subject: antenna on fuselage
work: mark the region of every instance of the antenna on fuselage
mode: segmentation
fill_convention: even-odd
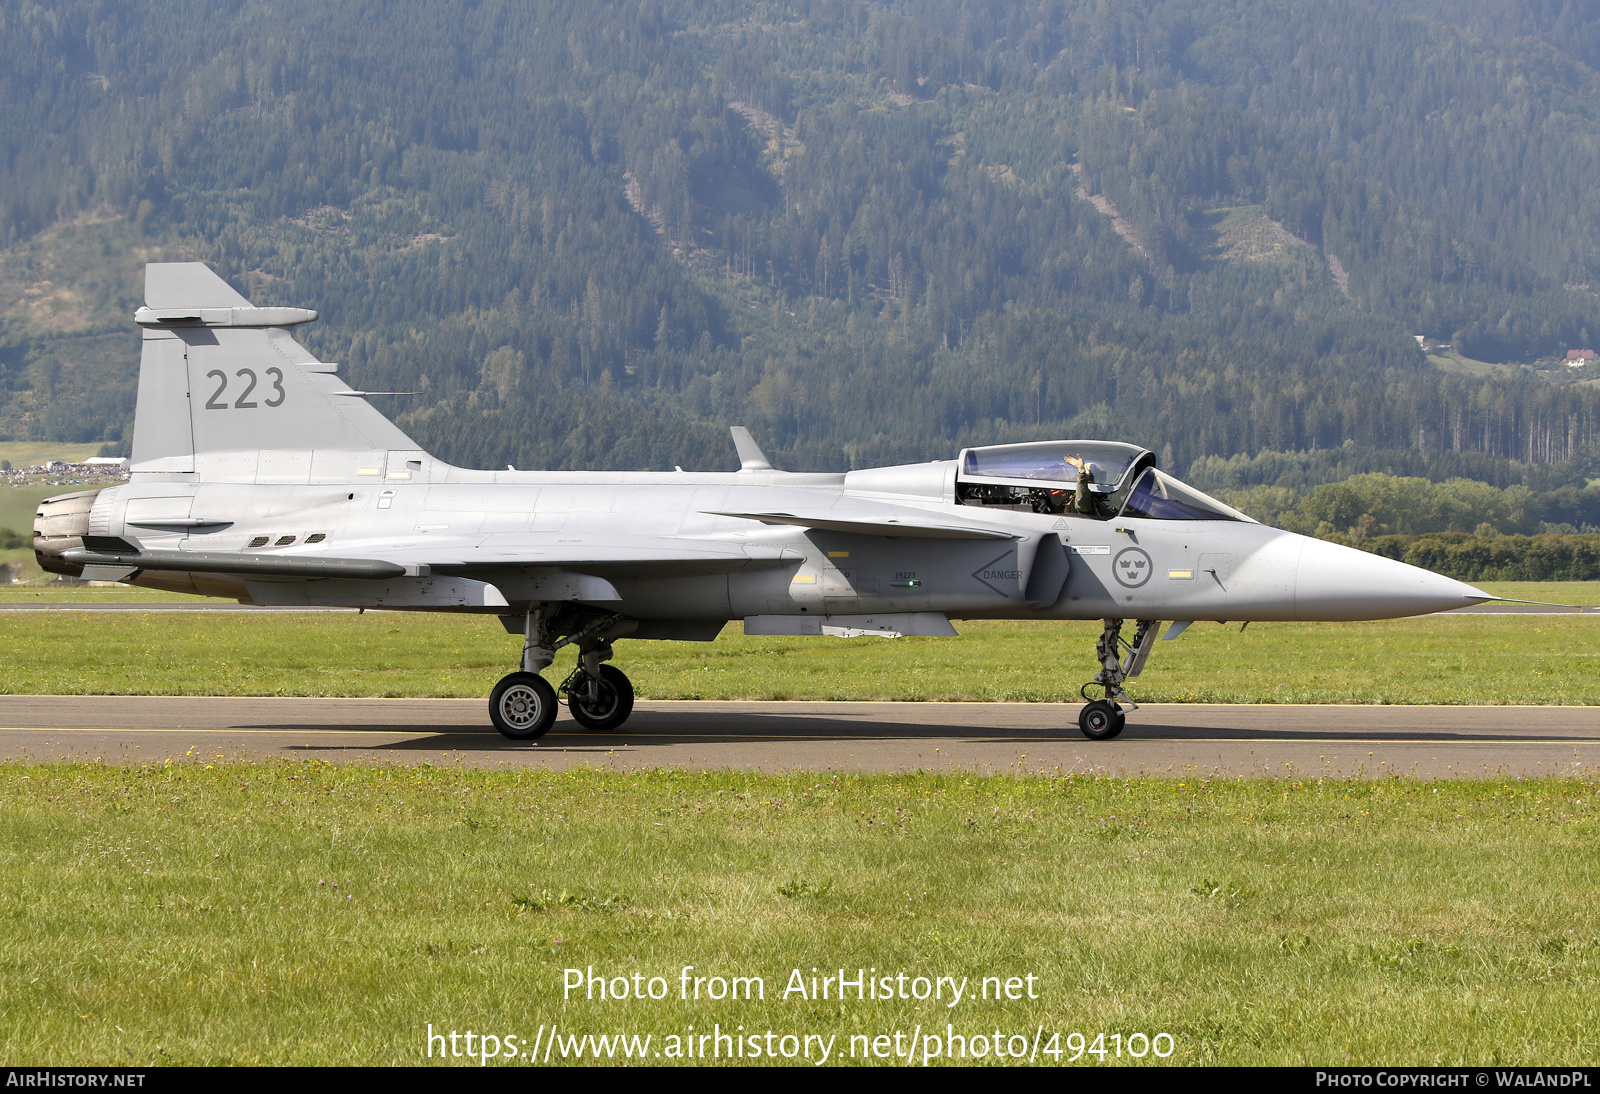
[[[742,465],[740,471],[757,471],[772,470],[772,464],[746,427],[734,426],[729,429]]]

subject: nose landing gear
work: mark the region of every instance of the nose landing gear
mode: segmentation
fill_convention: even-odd
[[[1080,711],[1078,722],[1081,732],[1090,740],[1107,740],[1118,736],[1126,726],[1126,710],[1137,709],[1137,705],[1121,689],[1121,685],[1141,672],[1150,653],[1159,624],[1157,620],[1138,620],[1133,643],[1125,643],[1121,637],[1122,619],[1105,619],[1103,634],[1097,642],[1097,656],[1102,667],[1093,680],[1082,687],[1079,692],[1088,702]],[[1104,699],[1090,699],[1088,693],[1092,687],[1104,688]]]

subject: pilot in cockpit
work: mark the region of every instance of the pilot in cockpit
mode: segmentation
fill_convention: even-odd
[[[1071,504],[1072,511],[1078,514],[1103,520],[1115,515],[1101,494],[1091,491],[1090,487],[1095,484],[1094,465],[1079,456],[1067,455],[1063,461],[1077,472],[1077,481]]]

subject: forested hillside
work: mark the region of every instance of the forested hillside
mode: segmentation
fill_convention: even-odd
[[[301,335],[363,388],[422,392],[382,403],[421,442],[452,461],[490,467],[732,467],[726,424],[748,424],[783,467],[834,468],[947,456],[962,444],[1072,434],[1149,443],[1171,467],[1271,452],[1387,453],[1351,467],[1446,478],[1465,473],[1505,486],[1547,466],[1552,490],[1600,473],[1600,394],[1589,370],[1528,367],[1600,342],[1600,5],[1512,0],[1317,3],[1298,0],[967,0],[422,4],[64,0],[46,6],[0,1],[0,439],[125,440],[130,431],[141,262],[158,257],[207,259],[258,303],[318,307],[325,318]],[[1429,359],[1412,336],[1453,347]]]

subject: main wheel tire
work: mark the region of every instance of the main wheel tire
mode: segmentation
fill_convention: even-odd
[[[512,740],[525,741],[538,739],[548,731],[555,719],[558,703],[553,687],[538,674],[518,672],[507,675],[493,689],[489,702],[491,720],[500,734]]]
[[[1117,705],[1105,700],[1095,700],[1090,702],[1081,709],[1079,717],[1080,731],[1091,740],[1106,740],[1116,737],[1125,726],[1125,716]]]
[[[630,716],[634,703],[634,691],[630,681],[622,671],[610,665],[601,665],[599,669],[599,681],[594,685],[595,695],[588,694],[591,681],[580,679],[576,687],[568,691],[568,708],[574,720],[589,730],[606,731],[617,728]]]

